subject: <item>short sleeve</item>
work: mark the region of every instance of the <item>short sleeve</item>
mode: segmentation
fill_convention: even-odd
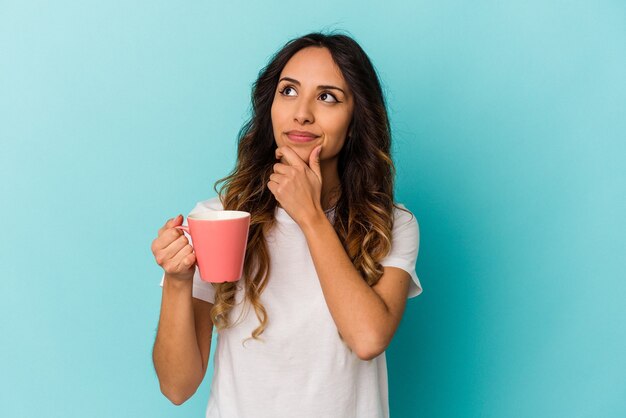
[[[212,284],[204,281],[200,278],[198,266],[196,265],[193,278],[192,297],[206,301],[213,304],[215,300],[215,290]],[[219,198],[215,197],[214,198],[201,202],[197,203],[193,210],[189,213],[191,214],[198,213],[209,210],[218,210],[222,208]],[[165,277],[164,273],[159,286],[163,287]],[[185,233],[191,245],[193,245],[191,236]],[[187,225],[187,218],[185,218],[182,225]]]
[[[382,266],[395,267],[403,269],[410,274],[412,280],[409,287],[408,299],[414,297],[422,293],[422,289],[421,284],[417,276],[415,268],[419,247],[419,225],[415,216],[411,213],[394,207],[395,218],[392,233],[392,243],[390,252],[380,263]],[[406,209],[404,205],[398,204],[399,207]]]

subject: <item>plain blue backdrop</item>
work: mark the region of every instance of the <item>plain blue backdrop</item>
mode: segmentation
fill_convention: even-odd
[[[626,4],[622,1],[342,1],[291,2],[133,1],[0,1],[0,214],[2,220],[0,250],[0,415],[4,417],[204,417],[212,369],[193,398],[177,408],[161,394],[151,358],[161,301],[161,272],[149,249],[159,227],[171,216],[188,213],[197,201],[213,197],[213,183],[234,168],[237,132],[248,116],[251,85],[269,57],[289,39],[316,30],[344,30],[358,40],[376,65],[387,96],[394,137],[393,155],[398,169],[396,198],[414,212],[420,222],[421,244],[417,268],[425,292],[409,302],[400,327],[388,351],[391,417],[626,417],[626,277],[625,273],[626,153]]]

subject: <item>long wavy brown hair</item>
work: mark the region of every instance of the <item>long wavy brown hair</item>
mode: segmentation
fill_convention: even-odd
[[[268,324],[267,312],[260,302],[260,296],[267,285],[270,272],[269,254],[265,238],[275,223],[274,215],[277,201],[266,185],[274,169],[276,145],[272,129],[271,108],[281,72],[292,56],[303,48],[314,46],[328,48],[354,96],[354,108],[351,124],[351,134],[347,137],[338,159],[338,166],[341,188],[335,208],[334,228],[354,266],[370,286],[376,285],[383,273],[383,267],[378,263],[390,252],[393,221],[395,167],[390,156],[391,133],[382,89],[375,70],[368,56],[354,39],[344,34],[311,33],[287,42],[261,71],[253,86],[251,116],[239,132],[236,166],[229,175],[217,181],[214,186],[225,210],[250,211],[251,217],[244,267],[245,296],[254,309],[260,324],[252,333],[252,338],[258,339]],[[217,295],[210,316],[218,330],[234,326],[228,315],[234,306],[237,282],[213,284]]]

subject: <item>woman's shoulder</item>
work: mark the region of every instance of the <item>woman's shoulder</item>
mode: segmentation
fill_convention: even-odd
[[[211,198],[197,202],[190,214],[195,213],[199,213],[211,210],[223,210],[223,206],[218,196],[216,196]]]
[[[417,223],[417,220],[413,213],[402,203],[394,202],[393,213],[394,211],[394,226],[398,227],[413,223]],[[190,214],[202,212],[210,210],[223,210],[223,206],[218,196],[214,196],[214,197],[197,202]]]
[[[394,216],[394,226],[402,226],[413,223],[417,223],[417,220],[415,216],[404,204],[400,203],[394,202],[394,208],[393,206]]]

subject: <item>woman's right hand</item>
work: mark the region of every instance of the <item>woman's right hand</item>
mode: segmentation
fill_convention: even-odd
[[[182,224],[183,217],[179,215],[167,221],[163,227],[158,232],[158,237],[152,242],[151,249],[158,265],[162,267],[168,277],[180,280],[191,280],[194,274],[196,258],[189,241],[182,231],[174,227]]]

